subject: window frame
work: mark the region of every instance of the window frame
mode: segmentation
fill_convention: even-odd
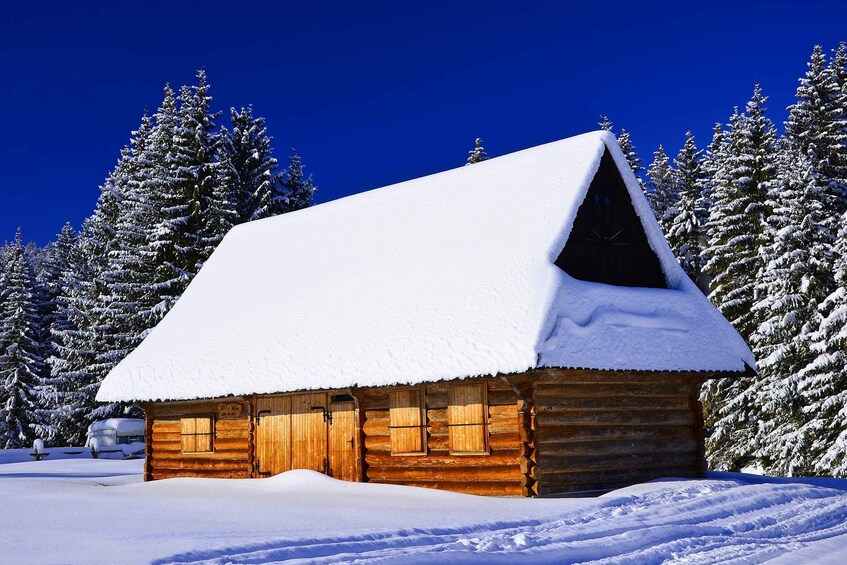
[[[428,454],[426,401],[426,390],[424,386],[414,386],[410,387],[392,387],[389,391],[389,449],[391,456],[425,456]],[[398,428],[410,429],[415,426],[391,426],[391,415],[392,395],[397,393],[413,391],[418,393],[419,407],[419,419],[420,423],[418,426],[420,435],[421,447],[421,451],[413,451],[395,452],[392,446],[391,434],[391,430]]]
[[[447,418],[448,444],[449,454],[453,456],[471,456],[490,455],[489,428],[489,409],[487,393],[488,389],[487,383],[460,382],[448,385],[447,404]],[[482,421],[478,424],[467,423],[463,422],[457,423],[451,422],[451,406],[455,405],[452,401],[453,391],[461,387],[470,387],[473,386],[477,387],[481,390]],[[469,427],[471,426],[477,426],[481,428],[483,446],[482,450],[468,451],[460,451],[452,449],[453,443],[453,429],[459,427]]]
[[[205,455],[215,453],[216,419],[214,413],[205,413],[201,414],[196,414],[180,416],[180,440],[181,454],[186,455]],[[209,450],[186,451],[183,441],[183,437],[190,436],[196,437],[209,435]],[[196,433],[196,419],[209,419],[209,434],[200,434]],[[183,421],[188,419],[195,420],[195,433],[191,434],[183,434]]]

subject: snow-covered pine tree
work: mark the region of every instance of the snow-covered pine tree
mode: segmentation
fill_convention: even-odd
[[[197,73],[197,84],[193,86],[182,86],[180,90],[174,140],[169,162],[171,173],[169,192],[176,200],[175,204],[182,216],[182,229],[177,229],[178,243],[174,250],[176,254],[173,264],[181,276],[177,295],[181,293],[235,221],[235,212],[227,194],[219,182],[218,165],[215,156],[218,141],[214,121],[220,114],[211,112],[210,86],[207,81],[205,71],[201,68]]]
[[[476,138],[474,144],[474,148],[470,151],[466,162],[466,166],[487,160],[489,158],[483,146],[483,142],[481,138]]]
[[[47,391],[42,386],[41,377],[44,373],[42,347],[39,341],[39,321],[35,293],[35,276],[25,257],[19,229],[15,241],[3,248],[4,262],[0,303],[0,388],[0,444],[4,448],[18,448],[30,445],[33,439],[44,432],[48,437],[53,435],[49,421],[41,421],[37,410]]]
[[[115,340],[116,330],[102,313],[110,301],[109,290],[106,286],[103,275],[109,269],[108,260],[111,249],[115,246],[116,231],[125,181],[130,165],[130,148],[124,147],[117,164],[100,189],[100,195],[92,215],[84,221],[69,258],[68,268],[62,275],[60,284],[64,291],[58,299],[66,306],[67,323],[52,330],[55,352],[48,360],[52,379],[56,380],[63,407],[61,411],[61,434],[66,442],[78,444],[84,440],[86,427],[95,419],[93,414],[97,406],[95,397],[101,381],[114,364],[110,360],[110,353],[116,349]]]
[[[643,192],[647,197],[647,188],[643,180],[641,175],[644,171],[641,160],[638,156],[634,146],[631,140],[631,135],[627,130],[621,129],[620,135],[615,135],[619,145],[632,171],[635,175]],[[614,134],[613,124],[607,116],[603,115],[598,125],[602,130],[610,132]]]
[[[299,210],[311,206],[317,189],[310,174],[306,178],[302,159],[297,149],[293,148],[293,152],[289,159],[289,164],[282,176],[282,190],[276,208],[281,213]]]
[[[811,472],[817,475],[847,477],[847,214],[841,219],[841,226],[833,252],[834,291],[827,297],[821,310],[827,313],[813,337],[814,343],[812,348],[816,358],[801,371],[797,387],[803,404],[804,425],[801,431],[809,462],[813,464]]]
[[[649,181],[648,189],[646,193],[648,201],[659,224],[665,234],[669,233],[671,224],[676,212],[676,205],[679,197],[676,173],[670,165],[670,160],[661,145],[654,153],[654,158],[646,173]]]
[[[818,183],[825,192],[826,199],[833,204],[832,217],[836,218],[847,211],[847,143],[847,94],[839,82],[847,71],[843,68],[847,55],[842,47],[836,52],[830,65],[826,64],[826,57],[821,46],[816,44],[808,64],[808,69],[796,90],[796,102],[789,107],[789,115],[785,125],[784,141],[788,150],[809,160]]]
[[[72,309],[79,307],[78,293],[81,291],[79,241],[73,227],[68,223],[62,229],[53,248],[52,270],[56,293],[56,312],[51,322],[47,364],[51,382],[56,391],[57,407],[51,416],[57,431],[57,442],[66,445],[80,445],[84,438],[84,428],[80,434],[79,423],[75,421],[75,413],[78,409],[77,402],[78,370],[86,366],[93,361],[93,357],[87,349],[92,342],[83,336],[71,319],[80,319],[81,313]]]
[[[644,193],[646,194],[646,186],[641,175],[645,171],[642,165],[642,161],[638,156],[635,147],[632,142],[630,133],[622,128],[620,133],[617,137],[618,142],[623,153],[626,158],[631,170],[635,175]]]
[[[158,211],[152,207],[146,183],[149,173],[142,158],[151,139],[153,128],[151,117],[144,115],[138,129],[134,132],[121,164],[122,175],[114,181],[113,189],[120,195],[113,239],[108,247],[104,269],[96,276],[103,292],[98,296],[93,314],[100,329],[101,347],[95,350],[96,374],[104,376],[119,362],[138,345],[154,322],[153,310],[159,300],[155,292],[154,266],[149,262],[148,235],[154,225]],[[122,405],[96,407],[90,418],[108,417],[124,414],[126,407]]]
[[[760,270],[762,259],[758,251],[766,242],[765,237],[766,219],[769,214],[765,204],[777,174],[775,144],[776,136],[773,124],[765,113],[766,98],[757,84],[743,114],[736,111],[730,119],[725,151],[722,151],[713,183],[712,205],[707,226],[709,233],[706,270],[712,275],[710,299],[747,340],[757,326],[750,312],[755,300],[755,276]]]
[[[753,316],[760,321],[750,340],[757,359],[760,376],[753,390],[753,404],[757,412],[758,431],[756,456],[768,472],[784,475],[809,474],[814,463],[808,448],[811,438],[805,434],[803,404],[799,374],[814,358],[811,346],[813,333],[818,329],[821,320],[819,309],[831,286],[831,237],[825,222],[827,198],[823,189],[817,185],[813,165],[803,155],[791,155],[782,168],[779,180],[772,189],[767,207],[774,211],[768,218],[769,244],[762,248],[763,263],[757,279],[756,302],[752,309]]]
[[[683,268],[690,278],[704,290],[708,289],[708,282],[704,279],[702,271],[703,261],[702,255],[703,229],[706,211],[702,192],[704,176],[703,177],[701,158],[703,151],[697,149],[694,137],[691,131],[687,131],[684,145],[675,158],[678,199],[675,206],[675,211],[667,229],[667,240]]]
[[[712,203],[707,224],[708,246],[704,251],[707,261],[704,269],[712,277],[710,299],[746,340],[758,326],[752,310],[756,300],[756,278],[764,263],[759,250],[768,243],[766,237],[767,200],[776,178],[775,129],[765,114],[765,98],[758,83],[743,115],[736,110],[731,117],[725,141],[719,145],[712,182]],[[707,441],[707,448],[712,466],[718,468],[736,468],[756,451],[757,428],[754,392],[758,377],[744,377],[736,379],[719,379],[708,383],[702,392],[707,426],[713,430]]]
[[[268,136],[264,117],[254,117],[252,105],[238,111],[234,108],[230,108],[231,129],[221,128],[221,141],[218,147],[220,182],[230,196],[233,202],[237,217],[234,223],[241,223],[275,215],[285,210],[278,210],[281,175],[278,171],[278,161],[273,155],[272,138]]]
[[[52,332],[54,328],[63,327],[67,324],[67,306],[61,299],[63,294],[62,275],[68,268],[68,259],[75,242],[75,232],[68,222],[60,231],[55,242],[51,242],[41,250],[37,260],[30,259],[36,280],[34,292],[38,309],[39,335],[38,340],[42,347],[42,354],[46,362],[42,365],[43,373],[40,377],[40,397],[36,411],[38,417],[39,425],[36,430],[37,436],[49,444],[57,445],[63,443],[62,431],[64,406],[62,388],[64,383],[62,379],[53,377],[49,361],[57,352],[57,344]]]
[[[153,126],[148,140],[139,156],[139,167],[143,174],[142,189],[155,213],[153,224],[147,234],[147,241],[140,252],[144,257],[144,261],[153,267],[151,288],[156,297],[156,303],[151,314],[151,325],[155,325],[170,309],[193,275],[183,268],[191,260],[184,257],[184,246],[190,244],[184,233],[189,215],[189,205],[186,195],[173,180],[176,165],[174,156],[177,122],[177,106],[175,93],[167,83],[164,88],[163,100],[153,117]]]

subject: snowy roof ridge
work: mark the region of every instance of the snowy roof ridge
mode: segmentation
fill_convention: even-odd
[[[104,380],[97,399],[113,401],[169,400],[408,383],[523,371],[538,367],[586,367],[611,370],[742,371],[754,361],[746,344],[682,271],[664,239],[639,186],[611,133],[592,132],[474,164],[350,196],[289,214],[245,224],[232,229],[168,315]],[[553,264],[566,241],[578,209],[606,149],[613,157],[668,281],[668,289],[618,287],[573,279]]]

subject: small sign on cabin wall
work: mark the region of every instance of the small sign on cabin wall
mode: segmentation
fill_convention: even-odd
[[[217,405],[218,419],[236,419],[242,417],[243,403],[232,402],[230,403],[220,403]]]

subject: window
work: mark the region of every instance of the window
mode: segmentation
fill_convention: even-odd
[[[451,454],[486,454],[488,449],[487,442],[487,404],[485,396],[485,384],[463,384],[450,387],[448,391],[448,415],[449,447]]]
[[[420,455],[426,452],[424,407],[422,389],[416,388],[391,391],[390,396],[389,424],[390,438],[390,446],[392,455]]]
[[[201,416],[199,417],[185,417],[181,418],[181,444],[183,453],[199,453],[212,451],[213,418],[209,416]]]

